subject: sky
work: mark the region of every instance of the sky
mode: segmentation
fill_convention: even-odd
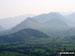
[[[15,16],[26,14],[35,14],[36,15],[45,13],[54,12],[75,12],[75,0],[0,0],[0,18],[10,17]]]

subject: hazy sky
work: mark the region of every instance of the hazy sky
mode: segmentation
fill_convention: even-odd
[[[74,12],[75,10],[75,0],[0,0],[0,18],[7,17],[20,15],[25,14],[39,14],[43,13],[56,12]]]

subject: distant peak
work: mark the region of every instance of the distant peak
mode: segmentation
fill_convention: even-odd
[[[61,16],[63,15],[57,12],[50,12],[52,13],[48,13],[48,15],[57,16]]]
[[[51,12],[48,14],[59,14],[61,13],[55,12]]]
[[[50,12],[49,15],[62,15],[60,13],[56,12]]]

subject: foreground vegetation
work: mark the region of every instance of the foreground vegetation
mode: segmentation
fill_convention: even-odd
[[[55,38],[53,39],[52,39],[48,38],[50,39],[46,38],[40,38],[42,39],[32,40],[22,43],[16,43],[18,42],[14,43],[0,43],[0,56],[56,56],[58,51],[61,51],[59,50],[64,51],[64,50],[67,51],[74,51],[75,49],[75,42],[73,41],[66,41],[60,40],[62,41],[56,40]],[[50,40],[50,41],[49,42],[49,40]],[[52,40],[52,41],[51,42],[51,40]],[[53,40],[54,40],[54,41],[53,42]]]

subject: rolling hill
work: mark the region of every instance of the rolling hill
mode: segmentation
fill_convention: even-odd
[[[0,36],[0,42],[23,42],[33,39],[43,38],[47,38],[50,37],[46,34],[37,30],[33,29],[25,29],[21,30],[15,33],[7,35]]]

